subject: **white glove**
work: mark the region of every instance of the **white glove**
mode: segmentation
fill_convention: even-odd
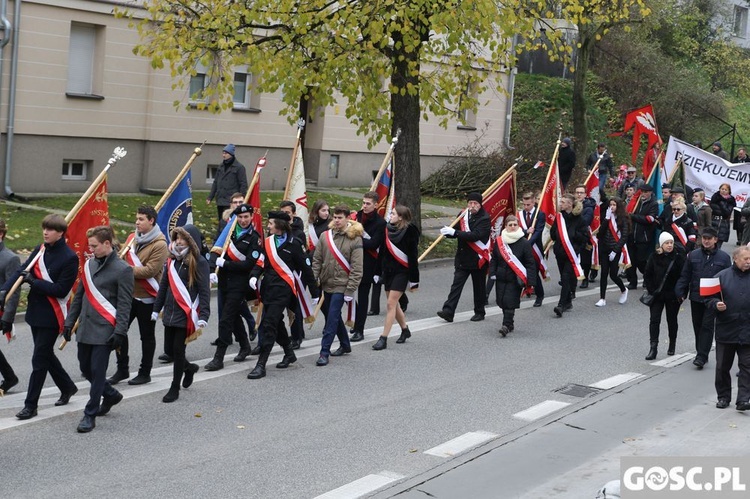
[[[373,282],[377,284],[380,280],[380,276],[376,275],[374,276],[373,277]]]
[[[353,300],[353,296],[344,295],[344,301],[348,303],[352,301]]]
[[[216,260],[216,266],[220,268],[224,266],[226,260],[222,257],[218,257]]]
[[[312,305],[315,306],[318,304],[320,299],[318,298],[312,298],[311,301]]]
[[[419,287],[419,283],[417,282],[408,282],[408,286],[410,290],[414,290],[418,288]]]
[[[491,280],[496,280],[496,275],[492,275],[488,278]]]
[[[367,240],[371,239],[371,237],[365,230],[363,233],[363,239]]]
[[[207,327],[207,322],[203,320],[198,320],[196,324],[196,328],[198,329],[202,329],[206,327]]]
[[[610,262],[614,261],[615,257],[616,257],[616,253],[614,252],[610,252],[609,256],[609,260]]]
[[[456,232],[454,228],[446,226],[445,226],[440,229],[440,231],[441,235],[446,236],[453,236]]]
[[[210,273],[210,283],[213,284],[217,284],[218,282],[218,277],[216,273]]]
[[[249,285],[251,289],[256,290],[257,290],[257,283],[258,279],[255,277],[251,277],[249,280]]]
[[[152,312],[150,319],[150,320],[154,322],[158,320],[158,312]]]

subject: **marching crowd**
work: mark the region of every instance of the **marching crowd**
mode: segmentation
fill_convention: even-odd
[[[77,430],[85,434],[95,428],[97,417],[107,414],[124,397],[114,386],[130,377],[128,329],[137,319],[141,346],[141,362],[137,375],[127,382],[131,385],[149,384],[156,348],[156,326],[160,316],[164,332],[164,352],[158,359],[173,363],[173,380],[162,402],[176,402],[182,388],[189,388],[199,367],[186,359],[186,346],[200,335],[210,319],[210,284],[217,284],[218,335],[214,357],[203,369],[222,370],[227,349],[236,340],[240,347],[236,362],[258,355],[248,379],[265,378],[267,362],[275,342],[284,350],[283,358],[275,367],[282,370],[297,361],[295,351],[304,339],[303,321],[320,310],[325,318],[317,367],[351,352],[351,343],[363,340],[367,316],[379,313],[380,287],[385,289],[387,307],[383,331],[372,349],[385,350],[394,322],[401,328],[397,343],[405,343],[411,336],[405,314],[408,304],[405,293],[419,288],[418,246],[420,233],[407,206],[396,205],[388,222],[378,212],[378,193],[364,193],[361,209],[353,213],[346,205],[331,206],[317,200],[310,211],[308,235],[292,201],[283,201],[277,211],[267,212],[266,236],[255,231],[252,221],[255,209],[244,201],[244,194],[237,192],[217,200],[220,223],[235,216],[226,250],[220,256],[209,251],[199,230],[191,224],[173,229],[167,241],[156,222],[157,214],[151,205],[137,208],[135,230],[121,249],[110,226],[91,227],[87,234],[90,257],[83,266],[81,280],[68,311],[67,299],[78,274],[78,256],[65,244],[66,221],[58,215],[48,215],[42,222],[43,243],[35,248],[24,263],[2,244],[8,228],[0,220],[0,328],[10,335],[20,292],[12,286],[19,280],[29,286],[27,317],[33,339],[32,371],[23,408],[16,416],[20,421],[35,417],[42,388],[48,372],[62,394],[55,405],[66,405],[78,389],[52,350],[59,336],[70,342],[75,334],[81,373],[91,383],[89,400]],[[697,355],[692,363],[700,370],[706,364],[715,335],[717,408],[728,407],[731,394],[731,368],[735,355],[740,359],[738,411],[750,408],[750,248],[740,245],[731,257],[719,248],[728,238],[734,199],[725,184],[708,205],[702,192],[692,193],[693,203],[687,204],[684,191],[663,186],[664,210],[660,213],[651,186],[632,178],[630,188],[637,188],[641,200],[631,214],[620,197],[609,197],[603,188],[598,202],[587,195],[584,185],[575,186],[574,194],[563,194],[549,234],[560,277],[561,292],[553,313],[561,318],[572,309],[576,290],[600,279],[598,308],[606,306],[608,279],[619,288],[618,303],[627,303],[629,290],[638,289],[638,272],[642,273],[644,293],[640,300],[650,308],[648,361],[657,357],[662,314],[666,311],[669,338],[667,354],[674,356],[680,305],[689,299]],[[443,226],[440,235],[457,240],[453,284],[438,316],[452,323],[465,282],[472,279],[474,322],[483,320],[491,288],[503,316],[499,333],[504,337],[515,330],[514,316],[523,295],[535,295],[533,307],[542,307],[547,266],[543,237],[547,216],[539,210],[534,193],[524,193],[517,213],[502,217],[502,226],[493,228],[481,194],[472,192],[457,226]],[[20,381],[0,351],[1,391],[12,389]],[[117,368],[113,376],[106,377],[111,351],[116,350]],[[702,279],[719,278],[717,288],[705,293]],[[597,235],[590,230],[598,204],[601,225]],[[259,309],[257,325],[247,303],[257,301]]]

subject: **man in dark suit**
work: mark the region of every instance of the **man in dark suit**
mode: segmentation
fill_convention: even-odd
[[[543,277],[541,273],[541,264],[538,258],[543,258],[542,237],[546,222],[546,215],[535,206],[535,198],[532,192],[527,192],[522,197],[522,208],[518,213],[519,223],[535,253],[535,258],[539,274],[534,286],[534,290],[536,298],[533,307],[541,307],[544,298]]]

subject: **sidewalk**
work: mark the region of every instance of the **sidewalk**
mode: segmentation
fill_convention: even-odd
[[[373,497],[426,498],[470,498],[593,498],[601,485],[620,478],[620,456],[746,456],[750,447],[750,414],[735,411],[733,399],[729,409],[715,409],[716,396],[713,386],[713,361],[701,372],[692,367],[689,356],[680,365],[656,370],[642,378],[595,395],[508,435],[467,452],[436,468],[386,489]],[[736,377],[733,376],[734,389],[736,395]]]

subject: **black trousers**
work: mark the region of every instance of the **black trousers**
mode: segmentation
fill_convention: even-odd
[[[703,302],[695,301],[691,300],[691,314],[694,333],[695,337],[696,357],[707,362],[713,340],[714,332],[714,324],[715,314],[713,310],[705,306]]]
[[[456,268],[454,272],[454,278],[447,299],[443,305],[442,310],[452,316],[454,315],[463,289],[468,278],[471,277],[472,281],[474,306],[474,314],[485,316],[486,290],[486,281],[487,267],[478,269],[466,269]]]
[[[588,245],[581,250],[580,255],[580,261],[583,272],[584,278],[588,279],[591,272],[592,262],[593,248],[587,249]]]
[[[745,403],[750,401],[750,345],[744,345],[733,343],[716,342],[716,361],[715,386],[718,399],[722,399],[731,400],[732,382],[732,377],[730,371],[736,354],[740,370],[738,380],[738,390],[736,403]]]
[[[187,328],[180,328],[165,325],[164,333],[165,337],[165,341],[170,343],[174,362],[173,367],[173,377],[172,386],[179,388],[180,383],[184,372],[187,368],[187,363],[185,354],[186,350],[185,340],[187,335]]]
[[[29,381],[27,395],[25,401],[25,408],[37,409],[39,398],[45,382],[48,371],[61,393],[68,393],[75,390],[76,386],[54,353],[55,342],[59,337],[58,328],[41,328],[32,326],[31,330],[34,344],[32,359],[32,371]]]
[[[295,299],[295,306],[292,310],[294,314],[294,320],[290,324],[290,329],[291,339],[297,342],[301,342],[305,337],[304,329],[304,325],[301,308],[298,301]]]
[[[678,328],[678,320],[677,318],[680,307],[680,303],[675,299],[666,301],[657,297],[654,300],[650,308],[649,334],[651,343],[658,343],[659,338],[662,313],[666,308],[666,316],[668,327],[668,336],[670,341],[675,341],[677,336]]]
[[[357,298],[355,321],[352,331],[363,332],[367,317],[370,291],[373,286],[373,279],[374,275],[371,272],[365,271],[357,291]]]
[[[3,380],[7,380],[9,381],[13,379],[18,379],[14,371],[11,366],[7,361],[1,350],[0,350],[0,374]]]
[[[89,416],[95,417],[100,407],[102,396],[109,398],[116,396],[119,392],[111,386],[107,380],[106,373],[109,362],[111,348],[107,345],[94,345],[78,342],[78,358],[81,371],[84,376],[91,384],[89,395],[89,400],[85,406],[84,413]]]
[[[137,319],[142,348],[142,357],[140,367],[140,371],[149,374],[153,365],[153,361],[156,347],[155,328],[156,324],[155,321],[151,321],[151,315],[153,311],[153,303],[145,303],[139,300],[134,299],[132,303],[129,321],[129,325],[132,325],[133,321]],[[117,370],[129,371],[129,338],[125,336],[119,353],[116,352],[117,366]]]
[[[287,306],[280,304],[264,304],[263,315],[260,328],[263,332],[260,342],[261,352],[270,353],[275,342],[279,344],[286,351],[291,343],[285,326],[283,322],[283,316]]]
[[[637,270],[643,275],[645,271],[647,261],[649,257],[654,251],[654,242],[640,242],[638,243],[628,243],[627,247],[631,257],[631,261],[632,265],[625,271],[628,282],[631,285],[637,285]]]
[[[574,269],[572,264],[566,256],[559,256],[557,260],[558,269],[560,274],[562,286],[558,304],[561,307],[566,307],[572,305],[572,292],[576,289],[577,281]]]
[[[515,309],[507,309],[503,308],[502,311],[503,312],[502,325],[507,326],[510,330],[514,329],[514,323]]]
[[[226,290],[222,292],[222,304],[219,316],[219,333],[218,344],[225,346],[229,346],[232,342],[232,336],[233,332],[238,339],[240,334],[247,337],[241,317],[241,310],[244,304],[246,307],[245,294],[242,290]]]
[[[621,251],[617,251],[613,261],[609,261],[609,252],[612,251],[600,246],[600,250],[599,254],[601,267],[600,286],[600,298],[605,299],[608,281],[608,277],[617,285],[621,292],[624,292],[626,288],[622,280],[619,276],[619,262]]]

